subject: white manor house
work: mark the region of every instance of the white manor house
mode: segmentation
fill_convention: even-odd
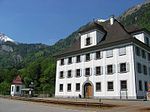
[[[128,28],[125,27],[112,16],[109,20],[103,22],[98,20],[92,22],[87,26],[81,29],[79,33],[80,38],[74,42],[71,48],[67,49],[62,53],[56,55],[57,59],[56,83],[55,92],[55,97],[59,97],[70,98],[74,97],[91,98],[95,98],[118,99],[135,99],[144,98],[148,89],[148,85],[150,82],[150,32],[144,28],[140,28],[135,25]]]

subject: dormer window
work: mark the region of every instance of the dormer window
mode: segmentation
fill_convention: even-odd
[[[87,37],[86,40],[86,46],[92,45],[91,44],[91,37]]]

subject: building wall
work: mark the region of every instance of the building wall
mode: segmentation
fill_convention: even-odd
[[[76,58],[76,55],[71,57],[73,57],[73,63],[69,65],[67,63],[67,57],[65,57],[65,65],[61,66],[60,64],[60,60],[57,61],[56,83],[55,96],[58,97],[78,97],[80,93],[83,97],[83,87],[86,82],[91,82],[93,86],[93,97],[98,98],[96,97],[103,98],[119,99],[120,97],[120,81],[123,80],[127,80],[127,89],[128,87],[127,94],[128,98],[132,99],[136,99],[136,92],[135,77],[135,73],[134,68],[135,68],[134,64],[133,45],[123,45],[121,46],[116,46],[111,48],[105,49],[101,49],[103,56],[101,59],[97,60],[94,59],[95,55],[95,51],[89,52],[90,54],[91,52],[91,60],[87,62],[85,62],[85,54],[80,54],[81,56],[81,60],[83,60],[79,63],[77,63],[75,62]],[[118,70],[118,64],[125,62],[129,64],[129,71],[125,73],[119,73]],[[115,66],[115,70],[114,74],[110,75],[106,74],[106,66],[110,64],[112,64]],[[102,75],[98,76],[94,75],[94,70],[95,66],[101,66],[103,67],[103,71]],[[109,81],[113,81],[114,85],[114,91],[107,91],[107,82]],[[85,77],[84,74],[84,69],[88,67],[90,67],[92,72],[90,77]],[[125,47],[126,49],[126,55],[119,56],[119,48],[122,48],[120,47]],[[75,70],[77,69],[81,69],[82,71],[82,76],[78,78],[76,77],[75,76]],[[113,57],[107,58],[106,55],[106,51],[112,49],[113,51]],[[101,82],[101,91],[97,92],[96,91],[96,82]],[[69,70],[73,70],[73,77],[71,78],[67,78],[67,71]],[[59,78],[59,75],[60,71],[65,71],[65,77],[62,79]],[[78,92],[75,91],[75,85],[76,83],[80,83],[80,91]],[[70,83],[72,84],[72,91],[70,92],[67,91],[67,84]],[[59,84],[64,84],[63,92],[59,92]]]
[[[16,85],[12,84],[11,87],[11,96],[20,96],[21,94],[21,89],[25,86],[23,85]],[[19,86],[19,91],[17,93],[16,89],[17,91],[17,86]]]
[[[137,45],[134,45],[134,48],[136,52],[136,47],[138,47],[140,50],[140,56],[137,55],[135,51],[134,55],[135,61],[135,70],[136,78],[137,92],[137,97],[141,98],[145,97],[147,91],[145,89],[144,82],[150,83],[150,60],[148,58],[148,53],[150,53],[150,51],[145,50],[141,47]],[[142,71],[140,74],[138,71],[137,63],[140,63],[142,67],[141,69]],[[144,64],[147,68],[147,74],[144,74],[143,66]],[[139,89],[139,80],[142,81],[142,91],[140,90]],[[144,58],[143,59],[142,54],[141,50],[144,50],[146,55],[146,58]]]

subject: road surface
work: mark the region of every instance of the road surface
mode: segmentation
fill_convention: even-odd
[[[24,101],[15,100],[5,99],[0,98],[0,112],[150,112],[150,101],[129,101],[111,100],[105,100],[101,101],[104,103],[117,105],[116,106],[118,107],[110,108],[98,108],[80,107],[70,106],[66,105],[66,106],[50,104],[40,103],[36,103]]]
[[[21,101],[14,100],[4,99],[0,98],[0,112],[82,112],[81,110],[77,110],[69,108],[64,107],[62,106],[47,104],[40,103],[36,103]]]

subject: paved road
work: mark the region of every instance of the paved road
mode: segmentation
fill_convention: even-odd
[[[60,106],[53,105],[47,104],[49,105],[45,104],[35,103],[29,102],[19,101],[15,100],[3,99],[0,98],[0,112],[81,112],[81,110],[76,110],[68,108],[67,108]]]

